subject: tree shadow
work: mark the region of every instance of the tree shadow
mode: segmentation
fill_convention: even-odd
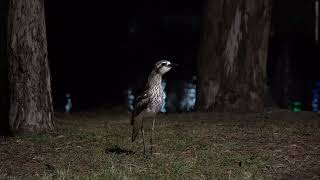
[[[122,149],[122,148],[116,146],[116,147],[107,148],[105,149],[105,153],[110,154],[114,153],[115,154],[123,154],[128,155],[135,154],[135,152],[131,150]]]

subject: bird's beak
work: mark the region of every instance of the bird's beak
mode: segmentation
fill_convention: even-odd
[[[170,67],[177,67],[178,65],[179,64],[172,63],[171,62]]]

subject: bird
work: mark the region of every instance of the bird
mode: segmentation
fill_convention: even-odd
[[[150,143],[150,151],[152,154],[153,138],[154,130],[156,115],[160,110],[164,102],[164,92],[163,88],[161,84],[162,80],[162,76],[172,69],[178,65],[167,60],[161,60],[156,62],[153,69],[150,73],[148,77],[147,81],[141,94],[139,94],[135,100],[134,104],[134,108],[131,113],[132,136],[132,141],[133,143],[141,130],[142,135],[143,143],[144,150],[143,148],[144,155],[146,153],[146,149],[143,124],[145,119],[149,117],[153,117],[152,129]]]

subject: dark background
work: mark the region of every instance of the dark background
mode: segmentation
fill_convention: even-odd
[[[65,102],[64,93],[71,93],[75,110],[95,107],[103,105],[119,105],[124,103],[125,88],[137,86],[148,74],[156,61],[163,59],[168,59],[181,65],[166,75],[168,82],[172,84],[182,80],[187,80],[196,74],[196,68],[197,52],[199,47],[204,13],[204,1],[161,0],[147,1],[118,1],[110,2],[104,1],[94,2],[70,0],[66,1],[58,0],[52,1],[46,0],[46,9],[49,58],[52,78],[52,85],[54,105],[55,110],[61,111]],[[277,76],[274,72],[276,63],[283,50],[287,46],[292,66],[293,78],[292,95],[296,100],[303,101],[308,109],[311,102],[311,90],[316,79],[320,79],[318,62],[319,58],[319,46],[315,46],[314,35],[314,1],[296,0],[282,0],[274,2],[272,22],[272,35],[270,41],[270,49],[268,63],[268,85],[272,84],[272,80]]]
[[[136,85],[147,77],[155,62],[161,59],[166,59],[180,64],[179,68],[166,75],[167,80],[176,81],[180,79],[189,79],[195,74],[197,50],[199,45],[200,29],[200,23],[203,5],[201,1],[188,2],[180,0],[175,2],[169,1],[123,1],[107,3],[103,2],[88,3],[76,1],[46,1],[46,8],[49,59],[51,67],[53,95],[56,109],[61,109],[64,102],[64,94],[68,92],[72,95],[73,104],[76,109],[109,104],[124,104],[125,89]]]

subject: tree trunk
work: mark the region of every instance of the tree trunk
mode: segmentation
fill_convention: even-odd
[[[208,0],[207,7],[206,17],[202,42],[198,64],[198,96],[197,106],[200,111],[216,111],[253,112],[263,110],[266,104],[267,91],[266,80],[266,68],[271,15],[271,0]]]
[[[43,0],[10,0],[9,4],[8,27],[8,41],[7,45],[9,65],[9,81],[10,101],[9,120],[10,126],[14,132],[37,132],[49,130],[53,129],[52,115],[53,111],[51,93],[50,71],[49,69],[47,48],[46,31],[45,21],[44,2]]]

